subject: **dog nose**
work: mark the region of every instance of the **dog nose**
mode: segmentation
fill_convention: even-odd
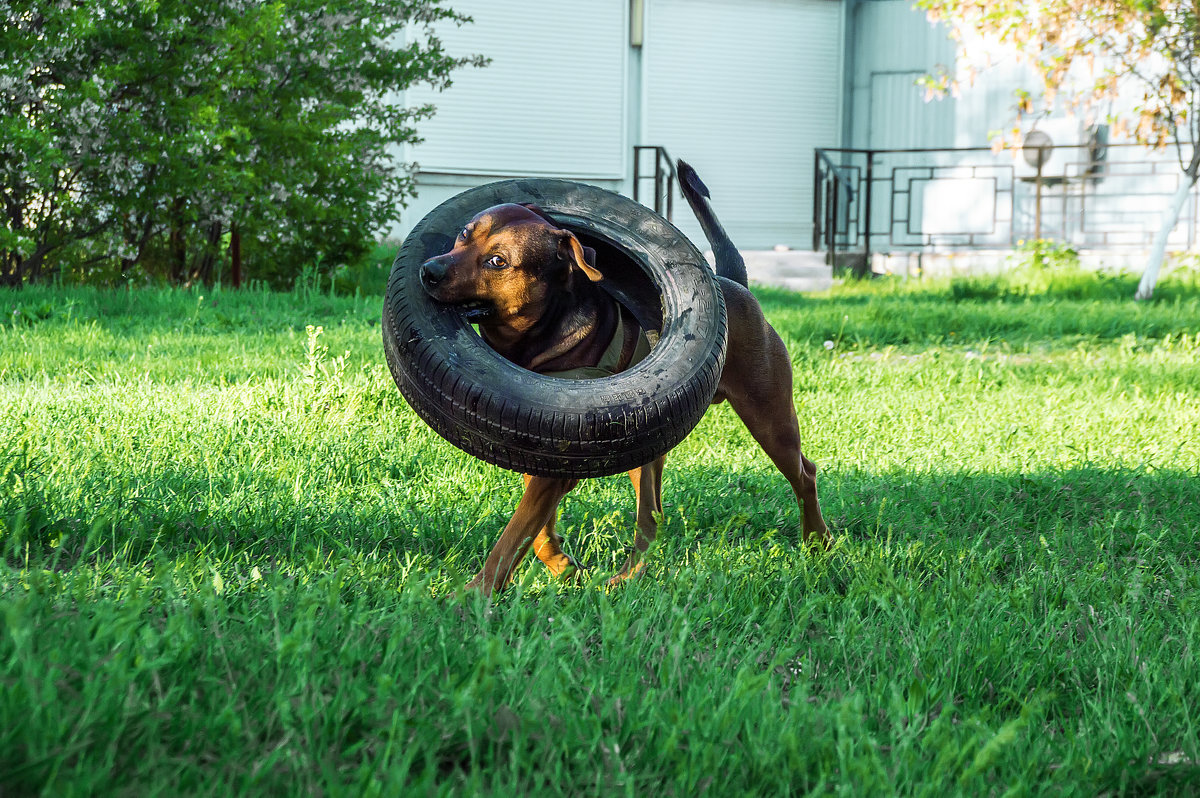
[[[431,289],[437,287],[445,278],[447,273],[447,269],[444,263],[435,258],[431,258],[421,265],[421,280],[424,286]]]

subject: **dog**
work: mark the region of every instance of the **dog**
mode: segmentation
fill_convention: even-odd
[[[596,284],[603,278],[595,263],[595,252],[533,204],[503,204],[481,211],[459,232],[452,249],[421,264],[421,285],[434,301],[459,307],[490,347],[513,363],[540,374],[583,378],[618,373],[635,364],[651,347],[631,314]],[[824,551],[832,539],[818,504],[815,465],[802,454],[789,355],[778,333],[768,324],[756,299],[749,290],[745,263],[711,208],[710,193],[692,167],[680,160],[676,166],[681,187],[715,254],[717,278],[728,314],[727,357],[712,404],[727,401],[791,486],[802,513],[804,544]],[[530,547],[555,576],[569,577],[582,569],[565,550],[556,526],[558,504],[580,480],[524,475],[525,490],[512,517],[480,570],[467,585],[488,595],[504,589]],[[616,585],[644,571],[644,554],[658,531],[655,516],[662,513],[661,484],[665,455],[628,472],[636,497],[636,536],[625,565],[609,582]]]

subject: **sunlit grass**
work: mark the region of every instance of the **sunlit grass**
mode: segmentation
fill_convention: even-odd
[[[1167,278],[1153,303],[1132,303],[1103,276],[1066,271],[952,283],[877,283],[810,297],[761,290],[765,310],[790,347],[806,453],[819,464],[823,507],[839,541],[828,556],[803,553],[791,494],[727,406],[717,407],[668,459],[664,517],[647,578],[614,593],[600,587],[632,538],[632,490],[622,477],[586,482],[563,502],[561,526],[571,551],[589,566],[590,585],[558,585],[533,561],[494,605],[454,594],[478,567],[519,497],[519,480],[445,445],[404,406],[381,359],[378,299],[256,292],[102,292],[37,288],[0,294],[0,792],[62,794],[425,794],[714,794],[836,792],[849,795],[1179,793],[1200,778],[1197,531],[1200,527],[1200,290],[1187,274]]]

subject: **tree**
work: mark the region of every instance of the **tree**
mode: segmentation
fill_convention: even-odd
[[[1166,0],[1043,0],[1031,4],[1020,0],[917,0],[933,21],[946,22],[961,45],[974,34],[1010,47],[1036,69],[1043,85],[1045,102],[1052,103],[1061,92],[1075,108],[1115,100],[1127,102],[1130,112],[1116,119],[1114,133],[1131,135],[1140,143],[1157,147],[1174,146],[1184,176],[1165,212],[1135,297],[1150,299],[1163,261],[1169,234],[1200,171],[1200,5]],[[1029,94],[1021,92],[1021,112],[1035,110]],[[953,81],[943,80],[943,88]]]
[[[418,141],[415,124],[434,109],[405,107],[402,90],[422,82],[444,89],[454,69],[486,63],[481,57],[447,55],[434,31],[434,23],[470,21],[434,0],[287,0],[211,0],[200,4],[178,0],[11,0],[0,14],[0,185],[5,224],[0,230],[0,283],[16,284],[58,271],[103,276],[151,275],[179,283],[211,280],[215,261],[227,243],[246,253],[249,275],[283,282],[307,263],[332,267],[359,258],[397,216],[413,185],[409,171],[394,158],[400,144]]]
[[[38,16],[29,4],[8,6],[0,30],[0,187],[5,225],[0,231],[0,284],[20,284],[23,279],[38,277],[45,268],[47,256],[76,242],[102,232],[112,224],[92,196],[84,173],[92,166],[88,144],[70,135],[71,121],[97,111],[94,91],[67,65],[76,59],[72,52],[76,45],[69,34],[77,21],[75,11],[58,9],[48,17]]]

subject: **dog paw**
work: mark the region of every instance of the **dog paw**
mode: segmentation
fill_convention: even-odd
[[[485,572],[481,571],[474,576],[462,589],[462,594],[468,594],[479,593],[486,597],[490,597],[504,589],[506,583],[498,584],[496,576],[488,576]]]
[[[619,586],[624,584],[639,577],[645,573],[645,563],[639,560],[630,562],[619,572],[608,580],[607,584],[610,588]]]
[[[588,574],[586,569],[585,569],[572,559],[571,563],[556,574],[557,580],[567,585],[578,586],[585,584],[588,580]]]
[[[803,534],[803,542],[804,548],[812,552],[820,554],[827,553],[832,549],[834,541],[833,537],[827,529],[812,531],[805,531]]]

